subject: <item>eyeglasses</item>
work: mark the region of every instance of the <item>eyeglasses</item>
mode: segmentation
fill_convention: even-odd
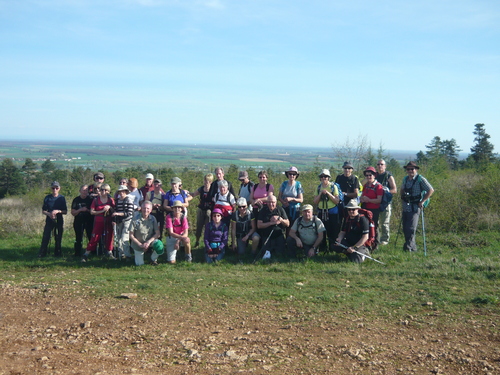
[[[372,174],[365,174],[365,177],[374,177],[374,175]]]
[[[321,176],[319,177],[321,178],[329,178],[329,176],[323,175]]]
[[[61,188],[59,187],[53,187],[50,189],[54,190],[58,190]]]
[[[247,206],[239,206],[239,208],[247,208]]]
[[[407,168],[406,171],[413,171],[416,169],[414,168]]]
[[[104,177],[97,177],[94,179],[99,180],[104,180]]]
[[[386,165],[383,163],[377,163],[378,167],[380,165]]]

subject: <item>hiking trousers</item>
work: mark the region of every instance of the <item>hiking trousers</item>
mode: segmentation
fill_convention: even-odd
[[[405,242],[403,246],[403,250],[408,251],[417,251],[417,247],[415,239],[420,213],[421,208],[417,208],[416,212],[410,211],[412,212],[407,212],[403,211],[402,218],[403,231],[405,238]]]

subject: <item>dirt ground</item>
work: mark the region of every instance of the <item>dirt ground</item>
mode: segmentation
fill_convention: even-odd
[[[216,305],[200,302],[199,313],[185,313],[185,306],[172,306],[166,300],[152,300],[140,295],[136,298],[99,298],[63,289],[23,288],[5,283],[0,287],[0,374],[232,374],[236,373],[271,374],[482,374],[500,374],[500,335],[497,329],[497,317],[477,312],[478,319],[461,320],[455,317],[448,319],[437,312],[425,317],[386,318],[367,321],[354,313],[338,315],[333,311],[329,314],[311,317],[306,307],[298,309],[291,304],[275,302],[259,306],[231,306],[227,304]]]

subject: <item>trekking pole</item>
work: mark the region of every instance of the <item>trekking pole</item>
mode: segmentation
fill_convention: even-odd
[[[427,253],[426,241],[425,228],[424,211],[424,210],[423,206],[421,210],[422,222],[422,230],[423,234],[424,248],[424,254],[426,257]]]
[[[355,250],[353,250],[353,252],[365,257],[374,261],[381,264],[385,265],[386,264],[372,257],[362,253]],[[341,247],[345,249],[348,249],[349,247],[339,243],[336,243],[336,245]]]
[[[260,257],[261,253],[262,255],[262,251],[263,251],[276,227],[275,225],[269,234],[266,240],[262,246],[260,251],[258,253],[253,262],[254,265]]]

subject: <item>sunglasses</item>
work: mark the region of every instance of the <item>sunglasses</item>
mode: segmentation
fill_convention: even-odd
[[[355,211],[358,209],[347,209],[347,211]]]
[[[288,173],[289,176],[295,176],[298,174],[294,173]]]
[[[99,180],[104,180],[104,178],[102,177],[97,177],[94,179]]]
[[[50,189],[54,190],[58,190],[61,188],[59,187],[53,187]]]
[[[374,175],[372,174],[365,174],[365,177],[374,177]]]
[[[416,169],[414,168],[408,168],[405,170],[409,171],[413,171]]]
[[[319,177],[321,178],[329,178],[329,176],[323,175],[321,176]]]
[[[239,206],[239,208],[247,208],[247,206]]]

